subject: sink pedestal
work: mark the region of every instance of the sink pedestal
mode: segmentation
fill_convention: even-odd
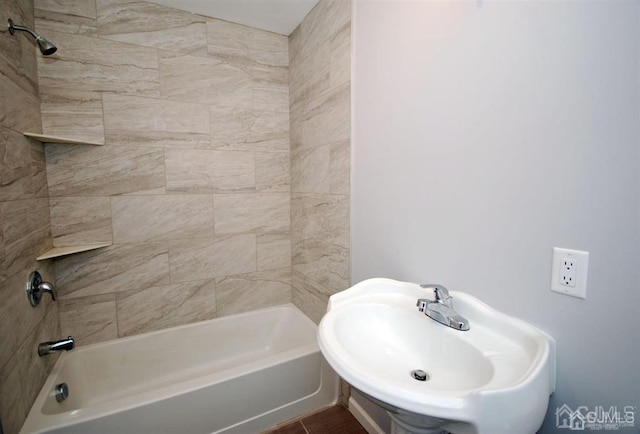
[[[392,412],[388,412],[391,419],[391,434],[444,434],[447,432],[438,427],[420,427],[409,425],[405,423],[397,417]]]

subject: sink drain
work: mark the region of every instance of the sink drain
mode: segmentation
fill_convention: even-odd
[[[411,372],[411,376],[415,379],[419,381],[427,381],[429,378],[429,376],[425,371],[421,370],[417,369],[419,370],[414,370]]]

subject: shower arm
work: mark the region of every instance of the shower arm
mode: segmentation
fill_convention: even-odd
[[[8,21],[8,26],[10,34],[13,35],[15,34],[15,31],[23,31],[27,32],[33,36],[36,40],[41,38],[39,35],[32,30],[24,26],[14,24],[14,23],[10,18]]]

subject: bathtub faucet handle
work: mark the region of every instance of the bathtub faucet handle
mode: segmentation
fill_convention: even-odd
[[[26,285],[26,289],[29,301],[33,307],[37,306],[40,302],[42,298],[42,293],[47,293],[51,295],[53,301],[56,301],[56,291],[54,285],[48,282],[44,282],[39,272],[36,271],[32,272]]]

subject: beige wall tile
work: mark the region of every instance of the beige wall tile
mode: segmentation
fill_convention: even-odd
[[[256,236],[252,234],[243,234],[243,235],[175,241],[171,243],[170,251],[171,281],[173,283],[207,279],[256,271]]]
[[[207,104],[215,104],[227,107],[238,107],[250,109],[252,105],[252,95],[253,81],[250,73],[241,68],[218,59],[167,52],[161,52],[160,57],[160,72],[161,94],[163,98]]]
[[[0,73],[6,77],[1,80],[7,80],[13,84],[21,88],[30,95],[37,96],[37,67],[33,43],[28,37],[19,37],[20,33],[12,37],[7,31],[0,40]],[[3,30],[6,31],[7,19],[9,18],[13,19],[14,23],[29,26],[33,25],[33,4],[29,2],[14,0],[4,0],[2,3],[3,19],[4,25]],[[0,123],[3,126],[8,127],[4,123]],[[3,104],[7,101],[3,99]]]
[[[5,128],[11,129],[17,132],[30,131],[36,132],[41,131],[39,109],[39,100],[37,96],[29,93],[0,74],[0,101],[3,101],[0,105],[0,125]]]
[[[21,134],[9,129],[0,127],[0,202],[10,200],[15,200],[31,196],[34,192],[32,176],[32,164],[31,145],[30,140]]]
[[[311,104],[301,126],[301,131],[302,145],[305,147],[311,147],[334,142],[348,140],[350,136],[350,88],[348,83],[325,94],[320,98]]]
[[[181,52],[207,55],[205,17],[144,1],[132,2],[128,0],[97,0],[97,15],[98,33],[100,37],[132,44]]]
[[[97,17],[96,6],[96,1],[76,0],[66,0],[62,1],[58,0],[34,0],[35,8],[48,11],[57,12],[61,14],[94,19]]]
[[[8,362],[3,365],[5,366],[0,365],[0,389],[4,392],[0,394],[0,419],[2,422],[3,433],[8,434],[18,433],[27,415],[29,408],[24,402],[22,393],[23,381],[19,371],[19,366],[21,362],[16,354],[10,358]]]
[[[289,103],[288,86],[284,85],[272,85],[270,86],[255,86],[253,89],[253,107],[257,110],[262,110],[288,113],[289,109]]]
[[[257,238],[257,267],[259,271],[275,269],[289,269],[291,265],[291,244],[289,231],[282,233],[275,233],[259,234]]]
[[[47,178],[50,196],[67,196],[90,195],[101,196],[134,193],[142,193],[156,189],[164,189],[165,183],[163,152],[162,148],[141,147],[137,148],[127,148],[111,146],[83,146],[73,145],[47,144],[45,148],[47,164]]]
[[[200,133],[205,134],[209,133],[209,117],[207,106],[191,103],[170,101],[154,98],[149,98],[108,94],[103,94],[103,104],[105,128],[105,132],[116,131],[137,131],[141,130],[189,133]]]
[[[236,150],[267,151],[289,151],[289,119],[287,113],[240,109],[231,109],[219,106],[210,106],[212,145],[217,148]]]
[[[268,192],[286,192],[290,191],[290,163],[289,152],[255,152],[255,185],[257,191]]]
[[[207,280],[203,281],[196,281],[129,291],[118,294],[117,301],[119,336],[127,336],[205,320],[213,318],[216,312],[216,293],[214,280]]]
[[[33,192],[34,196],[39,198],[48,197],[48,187],[46,177],[46,164],[43,144],[37,140],[30,139],[30,146],[32,165],[32,170]]]
[[[113,237],[115,243],[131,243],[188,238],[209,237],[214,236],[213,217],[213,199],[211,195],[198,195],[182,196],[163,195],[159,196],[123,196],[111,198],[111,212],[113,224]]]
[[[211,149],[211,135],[207,133],[183,132],[161,131],[137,130],[133,130],[110,128],[106,133],[106,143],[110,145],[116,146],[139,147],[137,146],[154,147],[161,147],[171,149]]]
[[[95,13],[95,2],[81,0],[70,2],[56,2],[52,1],[44,2],[36,2],[36,8],[35,12],[36,20],[36,30],[39,34],[48,35],[52,32],[59,32],[89,36],[97,36],[97,25]]]
[[[330,144],[330,165],[329,170],[330,176],[330,187],[329,191],[334,194],[349,195],[350,193],[350,163],[351,159],[350,150],[350,142],[346,140],[339,142]]]
[[[291,175],[292,191],[308,193],[329,193],[332,180],[330,170],[331,165],[330,154],[330,145],[292,149],[291,157]]]
[[[273,271],[259,272],[225,277],[216,279],[216,294],[218,315],[222,316],[291,302],[291,278],[289,270],[275,270]]]
[[[108,197],[99,197],[82,196],[78,197],[51,197],[49,201],[53,242],[54,247],[60,247],[105,242],[112,242],[112,234],[110,201]]]
[[[167,186],[167,192],[200,193],[254,191],[256,186],[256,172],[254,154],[250,152],[204,150],[167,150],[165,152],[165,159]]]
[[[216,234],[224,234],[250,232],[275,232],[287,230],[290,224],[290,199],[288,193],[256,193],[254,194],[234,194],[214,195],[214,210],[215,230]]]
[[[294,269],[292,272],[292,301],[300,310],[317,324],[318,324],[326,312],[328,303],[328,296],[324,295],[318,291],[313,289],[314,284],[307,279],[305,275]]]
[[[116,338],[118,337],[115,294],[105,294],[97,296],[75,298],[69,299],[64,298],[60,300],[60,327],[62,336],[73,336],[76,341],[76,345],[86,345]]]
[[[104,128],[102,98],[100,92],[77,91],[73,89],[47,88],[43,86],[40,89],[41,103],[40,108],[42,115],[42,130],[45,134],[103,143],[105,139]]]
[[[350,63],[351,55],[351,27],[350,21],[345,23],[343,27],[338,32],[330,41],[330,86],[334,88],[342,84],[350,81],[351,71]]]
[[[161,285],[169,283],[169,254],[167,246],[161,242],[118,245],[63,257],[54,262],[59,293],[66,299],[144,288]],[[66,314],[61,313],[61,318]]]
[[[46,36],[64,49],[58,50],[54,55],[47,57],[38,56],[38,68],[39,84],[46,87],[70,89],[93,92],[103,91],[134,95],[158,96],[159,90],[157,50],[149,48],[80,35],[49,31]]]

